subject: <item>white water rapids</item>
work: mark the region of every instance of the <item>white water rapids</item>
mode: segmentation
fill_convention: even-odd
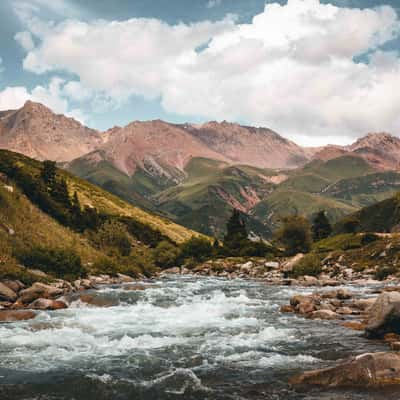
[[[312,321],[279,312],[280,305],[288,302],[289,297],[300,290],[281,287],[270,287],[260,282],[240,280],[231,281],[214,278],[172,277],[144,283],[148,288],[142,291],[129,291],[120,286],[103,288],[95,294],[117,305],[105,309],[74,301],[69,309],[52,312],[42,312],[34,320],[0,325],[0,400],[37,399],[215,399],[325,399],[320,392],[314,395],[295,392],[286,383],[288,376],[303,370],[332,364],[338,358],[371,350],[371,344],[359,337],[359,333],[348,330],[331,321]],[[367,399],[351,392],[347,399]]]

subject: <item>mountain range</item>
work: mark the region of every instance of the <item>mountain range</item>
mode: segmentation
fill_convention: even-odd
[[[124,127],[117,127],[101,132],[88,128],[71,118],[56,114],[43,105],[29,101],[20,109],[0,112],[0,148],[11,150],[39,160],[51,159],[59,162],[62,167],[96,184],[136,205],[168,217],[183,225],[210,235],[222,236],[225,222],[232,208],[240,209],[247,217],[250,228],[257,235],[268,237],[278,225],[282,217],[290,213],[301,213],[310,217],[318,210],[325,209],[333,220],[374,202],[390,197],[400,187],[400,139],[387,133],[370,133],[348,146],[329,145],[316,148],[302,147],[267,128],[259,128],[224,122],[209,122],[202,124],[173,124],[159,120],[131,123]]]

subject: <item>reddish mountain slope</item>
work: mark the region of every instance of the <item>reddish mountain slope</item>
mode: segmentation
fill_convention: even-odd
[[[0,113],[0,148],[4,148],[10,150],[15,151],[40,160],[51,159],[58,161],[69,161],[89,152],[93,150],[103,143],[103,135],[96,131],[83,126],[77,121],[71,118],[56,114],[46,107],[40,104],[28,101],[21,109],[13,111],[5,111]]]

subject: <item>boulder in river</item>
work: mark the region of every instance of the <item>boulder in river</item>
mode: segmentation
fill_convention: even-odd
[[[29,308],[43,310],[56,310],[68,308],[68,305],[64,302],[60,300],[55,300],[39,298],[29,305]]]
[[[11,289],[7,286],[0,282],[0,300],[13,302],[14,301],[17,299],[17,294]]]
[[[400,385],[400,354],[392,352],[379,352],[377,353],[368,353],[357,356],[345,361],[334,367],[309,371],[295,377],[290,380],[290,384],[301,385],[315,385],[329,387],[345,387],[358,386],[377,387],[395,385]]]
[[[35,318],[36,314],[36,313],[30,310],[0,310],[0,322],[11,322],[18,321],[27,320]]]
[[[39,298],[55,298],[63,294],[63,290],[55,287],[38,282],[36,282],[30,287],[21,291],[19,294],[19,299],[23,304],[28,304]]]
[[[372,338],[382,338],[387,333],[396,333],[400,334],[400,293],[396,292],[385,292],[379,295],[369,312],[368,321],[365,331],[367,337]]]

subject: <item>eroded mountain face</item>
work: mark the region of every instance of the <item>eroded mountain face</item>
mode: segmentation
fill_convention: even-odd
[[[349,146],[329,145],[317,148],[304,148],[284,138],[270,129],[245,126],[226,122],[209,122],[202,124],[172,124],[159,120],[142,122],[137,120],[124,127],[115,127],[105,132],[99,132],[85,127],[73,119],[54,114],[51,110],[37,103],[27,102],[20,110],[0,112],[0,146],[41,160],[48,159],[65,162],[64,166],[74,173],[99,185],[136,205],[166,215],[182,224],[209,234],[220,235],[232,208],[238,208],[248,215],[250,224],[261,234],[267,232],[278,223],[282,215],[289,212],[301,212],[308,216],[321,209],[326,209],[333,220],[389,196],[399,189],[400,139],[385,133],[368,134]]]
[[[57,161],[70,161],[87,153],[93,150],[105,142],[105,136],[97,131],[84,126],[74,119],[53,113],[50,109],[38,103],[27,101],[21,109],[13,111],[7,111],[0,113],[0,147],[20,153],[39,160],[50,159]]]

